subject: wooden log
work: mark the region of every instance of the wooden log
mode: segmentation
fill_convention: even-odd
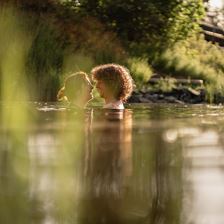
[[[224,47],[224,35],[215,33],[208,31],[204,31],[204,35],[206,40],[209,41],[214,42],[212,43],[217,43],[222,47]]]
[[[208,31],[214,33],[224,35],[224,30],[216,26],[212,25],[208,23],[203,22],[203,23],[200,24],[200,25],[203,29],[204,31]]]
[[[175,79],[175,82],[178,84],[192,84],[199,85],[203,85],[203,80],[197,79],[184,79],[180,78],[182,79]],[[162,78],[151,78],[148,82],[148,83],[153,84],[155,84],[161,81]]]

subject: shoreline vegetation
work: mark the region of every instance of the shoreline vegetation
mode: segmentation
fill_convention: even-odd
[[[40,101],[55,101],[57,92],[65,77],[72,73],[82,70],[87,73],[96,65],[108,63],[117,63],[126,66],[130,71],[136,84],[136,88],[128,102],[144,102],[195,103],[224,103],[224,49],[217,44],[206,41],[200,25],[206,14],[206,10],[202,0],[191,0],[187,2],[175,0],[167,2],[163,0],[151,1],[126,1],[118,0],[114,1],[66,0],[62,1],[56,0],[2,0],[0,4],[0,96],[0,100],[7,100],[20,99]],[[194,84],[192,80],[201,80],[199,84]],[[180,80],[188,80],[182,84]]]

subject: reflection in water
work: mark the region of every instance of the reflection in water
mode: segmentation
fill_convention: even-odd
[[[26,224],[31,223],[43,224],[68,223],[114,223],[173,224],[204,223],[224,223],[224,198],[223,189],[224,185],[223,170],[224,163],[223,118],[222,108],[218,107],[168,107],[159,106],[155,108],[148,105],[143,110],[139,108],[119,111],[97,109],[85,110],[65,110],[50,107],[38,110],[33,119],[25,119],[21,122],[15,115],[12,120],[9,113],[4,112],[9,122],[1,121],[0,132],[0,222],[5,224],[18,223]],[[199,114],[199,119],[194,115]]]
[[[127,193],[128,186],[126,186],[127,180],[132,173],[132,116],[131,111],[124,111],[103,110],[99,117],[101,127],[96,127],[96,130],[92,134],[91,138],[92,144],[91,151],[87,150],[88,155],[88,159],[84,165],[88,167],[83,177],[85,189],[80,208],[81,209],[80,216],[80,223],[122,223],[122,201]]]
[[[54,217],[52,213],[53,213],[53,208],[55,207],[53,198],[54,186],[55,186],[54,179],[53,170],[52,168],[54,156],[56,152],[55,142],[55,138],[51,134],[47,133],[35,133],[35,135],[31,135],[28,140],[29,157],[30,165],[30,193],[29,193],[32,206],[32,211],[35,211],[32,214],[35,222],[37,223],[41,221],[41,223],[55,223]]]
[[[212,130],[203,132],[198,136],[193,136],[184,143],[184,154],[186,163],[185,170],[187,178],[186,177],[185,192],[186,192],[185,199],[190,198],[188,200],[188,205],[185,204],[186,213],[190,214],[187,218],[188,223],[193,222],[201,224],[202,223],[215,223],[219,224],[224,223],[224,218],[223,214],[224,210],[224,194],[223,190],[224,182],[223,174],[224,156],[224,148],[220,141],[219,137],[216,131]],[[191,193],[191,197],[189,198],[189,190]]]
[[[81,159],[81,155],[84,149],[85,141],[88,142],[88,133],[91,120],[91,112],[87,111],[85,115],[82,111],[66,111],[64,110],[59,113],[49,110],[45,116],[45,122],[41,123],[40,130],[34,132],[30,135],[28,143],[29,147],[30,173],[30,196],[33,206],[32,214],[36,223],[57,223],[60,219],[63,223],[76,221],[78,196],[80,193],[79,175],[80,171],[79,168]]]
[[[0,223],[15,223],[15,219],[19,223],[29,223],[29,212],[30,212],[28,203],[29,199],[28,193],[28,182],[27,178],[28,170],[28,162],[26,158],[26,146],[24,143],[26,139],[26,133],[20,133],[20,139],[17,139],[13,132],[0,132]]]

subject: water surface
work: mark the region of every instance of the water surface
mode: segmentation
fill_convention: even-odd
[[[15,223],[42,223],[46,224],[63,223],[125,223],[173,224],[198,223],[196,224],[224,223],[224,140],[223,136],[224,128],[224,106],[200,105],[193,106],[185,105],[168,105],[146,104],[127,105],[128,110],[122,111],[105,110],[97,108],[83,110],[74,108],[68,109],[55,104],[19,103],[17,104],[1,104],[0,149],[0,223],[8,224]]]

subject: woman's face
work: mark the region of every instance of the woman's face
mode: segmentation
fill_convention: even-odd
[[[84,96],[85,94],[85,99],[83,99],[87,102],[93,98],[92,89],[93,91],[93,86],[88,78],[86,78],[86,84],[87,84],[84,89],[85,93]]]
[[[89,79],[87,78],[85,78],[85,83],[80,86],[76,86],[77,89],[81,89],[78,91],[78,95],[74,98],[75,99],[70,101],[72,102],[76,105],[80,106],[81,107],[85,106],[93,97],[92,93],[93,87]]]

